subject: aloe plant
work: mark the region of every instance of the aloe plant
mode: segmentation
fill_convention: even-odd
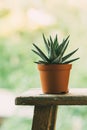
[[[59,44],[58,38],[57,34],[53,40],[51,35],[48,39],[47,39],[43,33],[43,38],[44,42],[47,52],[47,54],[46,54],[35,44],[33,44],[33,45],[35,49],[33,49],[31,50],[43,60],[40,60],[34,63],[41,64],[66,64],[70,63],[79,59],[79,58],[72,59],[68,60],[78,49],[75,50],[66,55],[64,55],[67,48],[69,44],[69,35],[67,38],[63,39],[62,43]]]

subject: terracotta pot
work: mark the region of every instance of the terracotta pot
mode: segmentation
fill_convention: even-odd
[[[38,68],[40,72],[40,76],[42,87],[42,89],[43,93],[48,94],[52,94],[63,93],[67,93],[68,91],[68,84],[69,80],[70,70],[72,66],[72,64],[50,64],[48,65],[38,64]]]

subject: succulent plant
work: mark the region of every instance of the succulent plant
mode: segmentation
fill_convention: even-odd
[[[70,63],[79,59],[80,58],[78,58],[67,60],[68,59],[79,49],[77,49],[64,56],[66,50],[69,44],[69,35],[67,38],[63,39],[62,43],[59,44],[58,38],[57,34],[53,40],[51,35],[48,39],[47,39],[43,33],[43,38],[45,46],[46,46],[47,54],[46,54],[35,44],[33,44],[33,45],[35,49],[32,49],[33,52],[39,56],[42,60],[40,60],[34,63],[41,64],[66,64]]]

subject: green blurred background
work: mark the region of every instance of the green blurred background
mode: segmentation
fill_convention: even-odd
[[[86,87],[87,81],[87,68],[86,70],[87,64],[86,58],[87,52],[87,45],[86,41],[87,37],[87,1],[77,0],[51,0],[53,1],[47,0],[13,0],[15,1],[8,0],[4,0],[0,2],[0,89],[2,90],[8,91],[14,95],[19,94],[32,88],[40,87],[39,73],[38,73],[36,64],[33,63],[37,58],[31,50],[32,48],[32,43],[36,43],[43,47],[42,32],[48,37],[50,35],[55,36],[53,35],[58,34],[60,42],[64,36],[65,37],[70,34],[70,47],[71,48],[67,49],[71,51],[77,48],[80,50],[75,54],[75,57],[80,57],[80,60],[73,63],[69,85],[70,88],[75,87],[82,87],[80,88]],[[57,129],[64,130],[87,130],[87,107],[85,106],[79,107],[81,106],[61,106],[59,110],[57,124]],[[32,117],[22,116],[18,116],[19,110],[18,106],[12,115],[7,117],[3,120],[1,125],[0,130],[30,130],[32,121]],[[30,114],[33,108],[30,108]],[[5,100],[3,99],[1,103]],[[27,111],[27,107],[25,111]]]

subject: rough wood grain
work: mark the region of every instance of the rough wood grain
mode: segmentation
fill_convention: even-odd
[[[56,116],[57,112],[56,114],[57,110],[57,106],[35,106],[34,114],[32,126],[32,130],[54,130],[55,128]]]
[[[16,97],[15,104],[18,105],[87,105],[87,88],[72,88],[74,89],[70,89],[69,93],[65,94],[43,94],[40,89],[37,89],[29,90],[29,92],[23,94],[23,95]]]
[[[51,106],[51,112],[49,125],[49,130],[55,130],[56,120],[57,116],[58,106]]]

